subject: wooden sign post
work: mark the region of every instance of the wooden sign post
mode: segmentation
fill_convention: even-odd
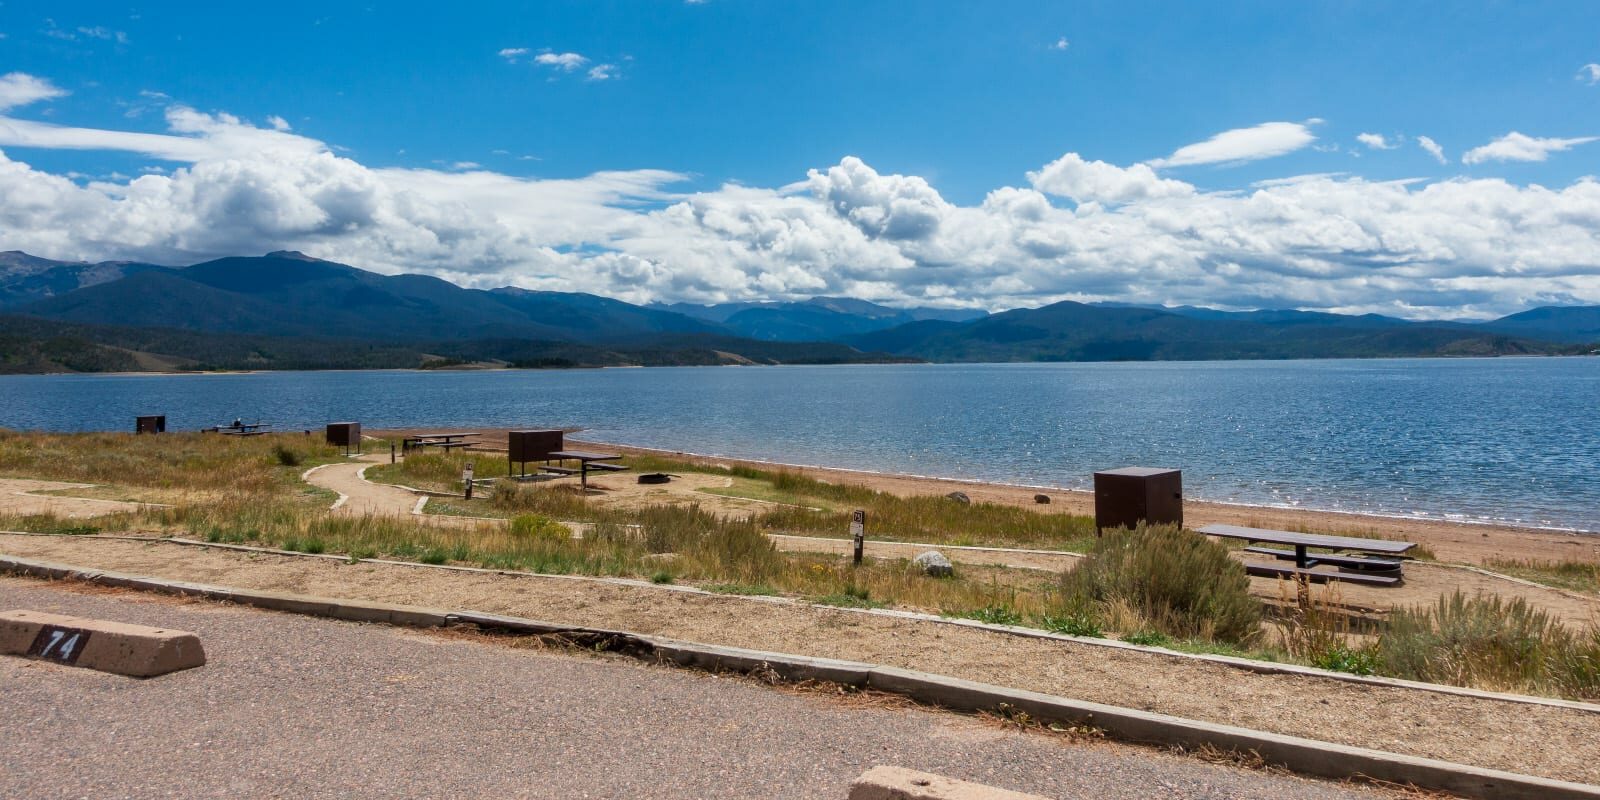
[[[866,515],[864,510],[855,510],[852,514],[852,520],[850,526],[850,531],[854,546],[853,555],[853,564],[859,566],[862,562],[864,554],[865,521]]]
[[[463,479],[465,491],[465,500],[472,500],[474,468],[473,462],[467,462],[464,467],[463,474]]]

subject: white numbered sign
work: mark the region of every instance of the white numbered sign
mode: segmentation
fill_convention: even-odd
[[[30,647],[27,654],[32,657],[69,665],[75,663],[90,638],[90,632],[81,629],[47,625],[42,628]]]

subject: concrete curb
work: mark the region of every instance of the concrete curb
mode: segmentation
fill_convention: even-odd
[[[1006,707],[1027,713],[1035,718],[1093,725],[1119,740],[1185,747],[1209,746],[1228,751],[1255,753],[1265,760],[1305,774],[1338,779],[1362,777],[1456,793],[1464,797],[1512,800],[1552,800],[1556,798],[1600,798],[1600,787],[1515,774],[1502,771],[1251,730],[1017,690],[1005,689],[958,679],[886,667],[873,668],[868,687],[959,710],[980,710]]]
[[[179,596],[192,595],[273,610],[354,621],[422,627],[469,623],[493,629],[576,636],[616,642],[630,655],[705,669],[771,672],[792,680],[827,680],[904,695],[920,701],[962,711],[1020,710],[1040,720],[1094,725],[1115,738],[1134,742],[1186,747],[1209,746],[1225,750],[1256,753],[1265,760],[1305,774],[1340,779],[1361,777],[1452,792],[1470,798],[1521,800],[1600,799],[1599,787],[1251,730],[1012,689],[897,668],[696,644],[626,632],[570,626],[503,616],[245,590],[93,570],[10,556],[0,556],[0,571],[58,579],[69,579]]]
[[[1183,652],[1155,646],[1133,644],[1111,639],[1074,636],[1036,629],[903,610],[859,608],[812,603],[792,598],[718,593],[690,586],[660,584],[634,579],[562,574],[550,574],[371,558],[356,562],[400,567],[581,582],[726,598],[737,601],[824,609],[832,611],[957,626],[1018,637],[1064,642],[1218,664],[1260,674],[1310,677],[1366,685],[1422,691],[1478,699],[1551,707],[1600,714],[1600,704],[1490,691],[1386,677],[1358,675],[1304,666],[1213,654]],[[208,542],[177,537],[154,537],[95,535],[76,538],[162,543],[350,563],[348,555],[315,554],[246,545]],[[4,535],[54,537],[62,534],[0,531]]]

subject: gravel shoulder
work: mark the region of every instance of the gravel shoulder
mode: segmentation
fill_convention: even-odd
[[[1213,663],[1071,643],[1028,639],[928,622],[878,617],[837,610],[555,578],[454,573],[369,564],[355,564],[126,541],[0,535],[0,552],[88,567],[247,588],[516,615],[569,624],[614,628],[699,642],[878,663],[1172,715],[1567,780],[1600,782],[1600,714],[1303,676],[1263,675]]]

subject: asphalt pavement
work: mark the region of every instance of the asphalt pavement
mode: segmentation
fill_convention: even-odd
[[[1219,765],[1136,746],[1019,733],[959,715],[922,709],[867,707],[817,695],[782,692],[748,681],[623,660],[509,646],[502,642],[311,618],[124,592],[74,591],[57,584],[0,576],[0,610],[29,609],[193,631],[200,635],[210,662],[203,667],[145,681],[0,655],[0,798],[412,798],[487,797],[570,798],[846,798],[850,781],[872,766],[886,763],[1058,798],[1275,798],[1390,798],[1388,793]]]

